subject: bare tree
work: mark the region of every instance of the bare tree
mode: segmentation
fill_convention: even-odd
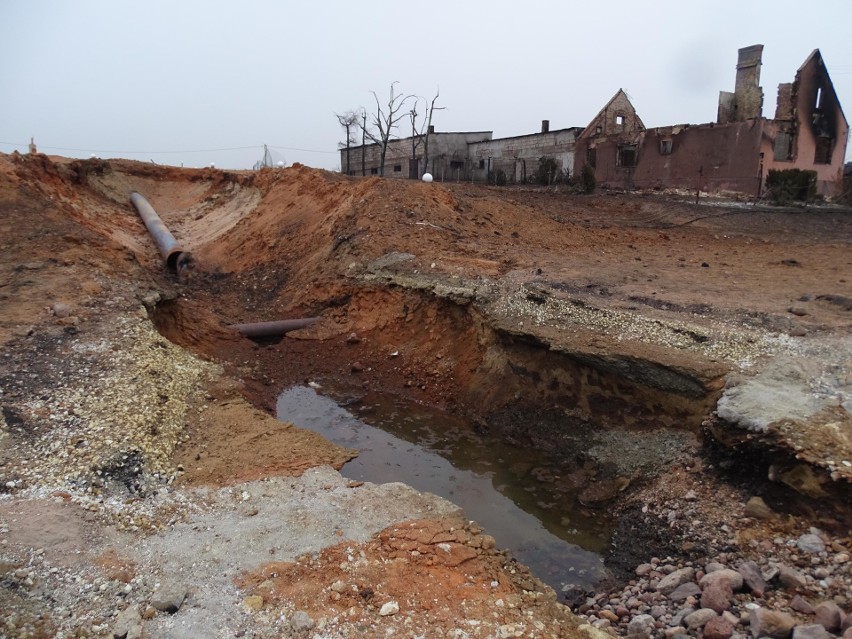
[[[362,176],[366,176],[366,148],[367,118],[366,109],[362,108],[361,113],[362,122],[360,124],[362,132],[361,146],[362,152],[361,154]]]
[[[353,137],[354,128],[358,123],[360,116],[357,112],[351,110],[340,114],[335,113],[341,127],[345,129],[346,133],[346,140],[345,144],[346,152],[346,167],[345,172],[348,176],[350,172],[350,146],[355,141]]]
[[[426,173],[428,169],[428,142],[431,131],[431,125],[434,109],[442,110],[446,107],[435,107],[435,104],[440,95],[438,90],[430,103],[426,107],[426,116],[418,132],[416,123],[418,114],[417,111],[417,103],[421,98],[417,98],[414,105],[409,113],[412,127],[412,162],[417,161],[417,149],[423,142],[424,160],[422,173]]]
[[[424,173],[428,172],[428,163],[429,159],[428,150],[428,146],[429,136],[431,132],[431,125],[433,114],[435,109],[442,110],[446,107],[435,107],[435,103],[439,97],[440,93],[438,88],[435,95],[432,100],[430,105],[427,109],[427,119],[425,128],[424,143],[424,164],[423,171]]]
[[[376,93],[371,90],[376,102],[376,111],[372,116],[371,124],[376,131],[368,130],[365,118],[362,130],[365,136],[381,147],[380,158],[379,175],[384,176],[384,165],[388,144],[393,131],[397,126],[398,122],[404,117],[404,113],[400,113],[407,102],[416,96],[397,94],[394,86],[399,82],[395,81],[391,83],[389,99],[386,106],[382,106]]]

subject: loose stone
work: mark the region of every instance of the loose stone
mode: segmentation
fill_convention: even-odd
[[[699,584],[702,589],[706,589],[711,584],[724,584],[733,591],[737,591],[741,589],[744,581],[743,577],[738,571],[725,568],[707,574],[700,580]]]
[[[841,623],[843,619],[843,613],[837,604],[832,601],[820,603],[814,610],[815,622],[823,627],[830,632],[837,632],[841,627]]]
[[[801,573],[794,569],[788,566],[780,566],[778,577],[782,585],[791,590],[802,589],[806,587],[807,581]]]
[[[296,611],[290,620],[290,625],[294,632],[299,633],[304,633],[309,631],[314,628],[315,624],[314,620],[304,611]]]
[[[733,592],[727,581],[718,580],[709,582],[703,591],[700,600],[702,608],[708,608],[720,613],[730,608]]]
[[[690,597],[700,596],[702,592],[700,587],[693,582],[689,582],[680,585],[669,595],[669,599],[674,602],[678,602],[683,601]]]
[[[742,577],[745,584],[752,592],[756,596],[761,597],[765,594],[766,588],[766,583],[757,564],[751,560],[743,563],[739,566],[738,571]]]
[[[151,601],[151,605],[157,610],[171,614],[176,613],[180,608],[187,594],[187,589],[179,585],[167,585],[160,588],[160,590],[154,594]]]
[[[693,579],[695,571],[692,567],[687,567],[675,571],[662,578],[657,585],[657,591],[663,594],[668,595],[676,590],[680,586],[685,583],[689,582]]]
[[[796,623],[796,620],[790,615],[786,613],[759,607],[751,611],[749,618],[750,632],[754,639],[759,639],[762,637],[768,637],[772,639],[787,639]]]
[[[704,627],[703,632],[704,639],[729,639],[734,631],[734,626],[726,619],[722,617],[716,617],[707,622]]]
[[[821,624],[811,624],[809,625],[801,625],[797,626],[793,629],[792,636],[793,639],[829,639],[832,637]]]
[[[808,534],[804,534],[799,537],[796,543],[797,547],[803,552],[816,554],[825,551],[825,545],[819,535],[810,533]]]
[[[772,515],[772,511],[762,498],[758,496],[753,496],[747,501],[745,508],[745,516],[757,519],[769,519]]]
[[[702,608],[691,613],[684,618],[688,628],[691,630],[702,628],[712,619],[716,618],[718,615],[714,610],[706,608]]]
[[[628,625],[627,632],[628,635],[646,634],[650,634],[651,629],[654,627],[654,619],[651,615],[645,614],[640,614],[633,618]]]

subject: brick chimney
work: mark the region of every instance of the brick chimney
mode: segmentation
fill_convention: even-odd
[[[541,133],[548,133],[549,131],[549,120],[544,119],[546,120],[542,120],[541,125]]]

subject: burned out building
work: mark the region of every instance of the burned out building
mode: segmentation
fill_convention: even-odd
[[[552,158],[555,174],[573,173],[575,141],[584,128],[578,127],[550,130],[548,120],[543,120],[539,133],[493,139],[491,131],[467,132],[430,132],[428,171],[439,181],[486,181],[490,175],[501,173],[507,183],[523,183],[535,176],[542,157]],[[407,178],[418,178],[423,172],[425,164],[423,159],[424,147],[422,142],[414,149],[417,138],[408,137],[389,141],[385,162],[384,177]],[[349,148],[349,175],[380,175],[381,149],[377,143]],[[341,149],[341,165],[347,173],[347,150]]]
[[[468,144],[492,139],[492,131],[464,132],[436,132],[432,129],[428,137],[428,170],[439,179],[468,179],[472,165],[469,155]],[[418,179],[424,171],[424,144],[422,138],[409,136],[405,138],[389,140],[384,163],[384,177]],[[348,149],[348,165],[347,161],[347,148],[340,149],[342,171],[354,176],[381,174],[381,145],[374,143],[364,145],[353,146]]]
[[[764,93],[759,83],[763,45],[753,45],[739,50],[734,92],[720,91],[716,122],[697,125],[684,124],[645,129],[624,91],[619,91],[587,127],[578,140],[575,151],[575,164],[587,162],[594,167],[599,184],[620,188],[660,188],[675,187],[716,191],[731,191],[754,195],[762,194],[768,171],[774,169],[802,169],[816,172],[816,190],[820,195],[835,196],[841,192],[843,170],[848,134],[848,125],[819,50],[813,51],[798,70],[792,83],[779,85],[775,118],[763,118]]]
[[[797,169],[816,173],[815,192],[830,197],[842,193],[844,164],[849,128],[820,51],[814,50],[797,71],[792,82],[779,85],[774,118],[764,117],[764,93],[760,84],[763,44],[739,49],[734,91],[720,91],[716,122],[646,128],[626,93],[620,88],[587,126],[550,130],[547,119],[538,133],[494,139],[491,131],[467,132],[430,132],[428,169],[437,180],[466,180],[485,181],[500,175],[507,184],[537,180],[540,159],[547,158],[552,171],[563,177],[588,163],[594,170],[599,185],[616,188],[682,188],[716,192],[732,191],[756,197],[764,192],[769,170]],[[383,171],[386,177],[417,178],[424,172],[423,145],[415,147],[418,137],[390,140]],[[351,175],[380,175],[381,149],[377,143],[341,149],[341,167]]]
[[[536,133],[489,140],[469,144],[472,174],[471,178],[477,181],[485,181],[491,176],[503,176],[496,182],[523,183],[532,180],[539,168],[539,163],[542,158],[552,159],[551,167],[552,175],[548,176],[549,181],[553,181],[560,177],[574,172],[574,151],[577,138],[583,131],[582,127],[566,128],[550,131],[549,120],[543,120],[540,132]]]

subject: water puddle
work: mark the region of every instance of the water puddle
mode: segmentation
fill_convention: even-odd
[[[334,443],[361,451],[358,457],[344,465],[342,474],[351,479],[376,483],[403,482],[419,490],[437,494],[461,506],[469,518],[476,521],[519,561],[529,566],[535,575],[559,591],[572,586],[591,587],[600,579],[603,567],[601,556],[609,541],[610,523],[599,513],[591,513],[575,502],[574,493],[559,489],[559,470],[544,452],[516,447],[490,436],[478,434],[469,422],[392,396],[372,392],[354,399],[339,396],[337,401],[308,387],[293,387],[280,394],[277,405],[277,418],[316,431]]]

